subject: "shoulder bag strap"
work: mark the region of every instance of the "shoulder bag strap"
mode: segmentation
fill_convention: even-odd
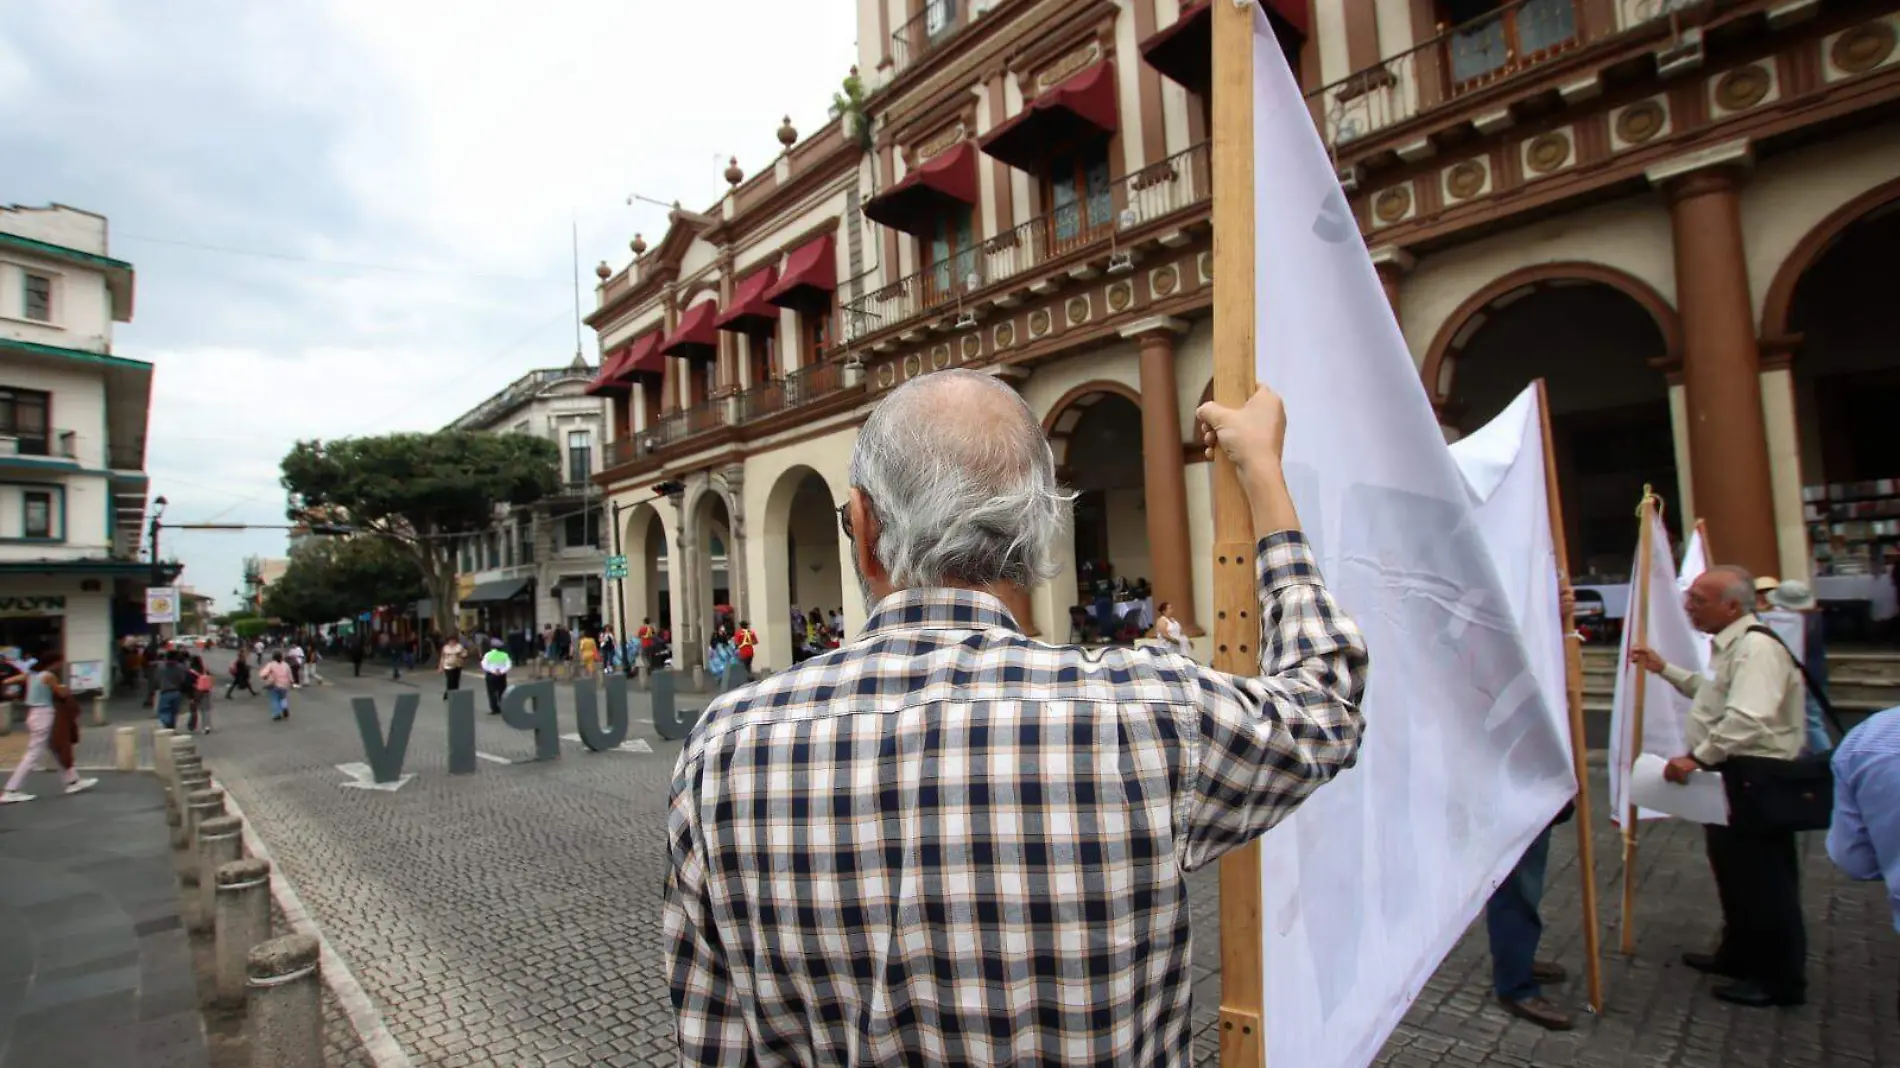
[[[1816,700],[1822,710],[1823,716],[1838,738],[1844,738],[1846,732],[1833,709],[1824,689],[1815,679],[1804,662],[1794,654],[1779,634],[1766,625],[1757,624],[1748,628],[1747,633],[1760,633],[1770,638],[1786,652],[1801,674],[1808,691]]]

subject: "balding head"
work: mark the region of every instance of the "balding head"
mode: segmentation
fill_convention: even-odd
[[[956,368],[919,377],[894,391],[875,408],[858,437],[851,464],[850,483],[868,498],[880,529],[873,550],[892,587],[1030,585],[1055,576],[1052,547],[1067,532],[1072,498],[1057,487],[1052,453],[1030,409],[1011,387],[990,375]]]
[[[1709,568],[1693,581],[1685,599],[1685,609],[1698,630],[1714,635],[1750,611],[1755,603],[1754,579],[1749,572],[1740,567],[1726,565]]]

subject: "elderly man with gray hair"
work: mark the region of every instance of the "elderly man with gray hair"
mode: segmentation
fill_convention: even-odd
[[[1663,678],[1694,702],[1685,728],[1687,752],[1670,760],[1664,776],[1681,783],[1697,768],[1719,769],[1734,757],[1792,760],[1802,753],[1805,738],[1804,689],[1798,666],[1784,644],[1752,614],[1757,594],[1752,576],[1741,568],[1722,565],[1703,572],[1684,596],[1686,612],[1695,628],[1713,636],[1712,678],[1666,662],[1651,649],[1632,647],[1631,660]],[[1795,831],[1736,818],[1727,826],[1705,826],[1706,846],[1725,921],[1719,948],[1713,954],[1685,952],[1683,962],[1700,971],[1734,980],[1712,991],[1718,999],[1748,1007],[1793,1006],[1805,1003],[1805,936]]]
[[[994,376],[953,369],[912,380],[881,401],[858,436],[839,517],[871,615],[850,643],[713,702],[688,738],[672,780],[664,934],[682,1064],[949,1066],[1186,1064],[1190,1051],[1191,938],[1185,874],[1258,837],[1357,757],[1367,656],[1361,636],[1325,589],[1281,474],[1284,410],[1264,389],[1239,410],[1204,404],[1198,414],[1208,452],[1224,450],[1246,486],[1256,537],[1259,675],[1230,677],[1158,648],[1089,651],[1030,640],[1005,605],[1058,572],[1054,545],[1068,534],[1071,496],[1058,487],[1051,450],[1023,398]]]

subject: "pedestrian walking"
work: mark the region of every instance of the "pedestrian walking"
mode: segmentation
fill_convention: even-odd
[[[291,674],[283,652],[272,653],[274,658],[259,671],[259,679],[264,685],[271,704],[271,720],[275,721],[288,718],[290,714],[290,693],[292,686]]]
[[[207,734],[212,733],[211,707],[213,698],[214,680],[200,656],[191,656],[190,661],[192,690],[190,695],[191,705],[189,726],[190,730]]]
[[[0,805],[32,801],[37,796],[21,791],[27,774],[38,767],[53,751],[53,736],[57,721],[56,702],[73,700],[70,691],[61,680],[58,671],[64,659],[59,652],[49,652],[40,658],[28,676],[25,685],[29,738],[27,747],[0,795]],[[81,778],[72,766],[70,757],[63,761],[61,771],[66,793],[75,794],[96,786],[98,780]],[[76,732],[77,718],[75,705],[71,726]]]
[[[304,670],[306,680],[313,685],[327,684],[320,671],[319,665],[325,658],[318,648],[313,644],[309,650]]]
[[[286,652],[285,658],[291,672],[291,685],[293,689],[300,689],[302,685],[304,669],[306,661],[306,655],[301,643],[293,639]]]
[[[352,643],[350,657],[353,669],[353,677],[360,677],[365,654],[365,645],[360,636]]]
[[[500,639],[492,639],[490,648],[480,662],[484,677],[491,715],[500,715],[502,710],[502,699],[507,689],[507,679],[513,665],[511,657]]]
[[[159,723],[167,729],[176,729],[178,712],[193,689],[190,672],[182,651],[172,649],[162,660],[155,675],[155,684],[157,691],[156,713]]]
[[[1073,499],[1058,484],[1051,448],[1022,396],[992,375],[953,368],[918,377],[884,396],[857,434],[840,528],[873,611],[852,647],[715,699],[690,733],[671,782],[663,941],[682,1064],[823,1063],[841,1059],[829,1021],[844,1021],[853,1063],[923,1067],[1033,1063],[1049,1068],[1189,1063],[1193,1033],[1187,874],[1255,840],[1356,759],[1364,727],[1365,641],[1326,588],[1281,470],[1286,418],[1276,394],[1262,388],[1240,409],[1201,405],[1204,448],[1225,452],[1249,501],[1255,544],[1256,677],[1238,677],[1134,647],[1092,651],[1027,639],[1005,604],[1056,575]],[[798,744],[761,744],[797,734]]]
[[[584,631],[578,641],[578,661],[581,675],[590,678],[598,671],[600,658],[598,641],[592,634]]]
[[[444,686],[443,699],[447,700],[450,693],[458,690],[461,676],[468,650],[461,642],[458,635],[452,632],[441,647],[439,667],[444,677]]]
[[[251,667],[244,652],[241,649],[230,667],[231,683],[227,688],[225,700],[229,700],[237,689],[241,688],[254,697],[258,695],[252,684]]]

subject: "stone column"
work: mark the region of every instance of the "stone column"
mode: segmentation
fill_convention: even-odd
[[[1804,514],[1799,428],[1796,411],[1796,392],[1791,365],[1791,351],[1785,345],[1774,351],[1764,351],[1760,378],[1765,431],[1768,446],[1776,528],[1780,550],[1778,577],[1784,580],[1810,581],[1812,566],[1812,553]]]
[[[1204,634],[1195,607],[1185,485],[1185,455],[1175,363],[1175,338],[1186,331],[1188,323],[1169,317],[1153,317],[1135,322],[1122,329],[1121,336],[1136,339],[1140,346],[1139,379],[1141,397],[1144,491],[1155,605],[1168,601],[1186,632],[1193,637]]]
[[[1394,316],[1402,328],[1403,320],[1400,309],[1400,280],[1415,264],[1414,258],[1404,250],[1392,245],[1385,245],[1371,250],[1371,255],[1385,294]]]
[[[737,618],[750,619],[746,543],[747,537],[743,495],[744,481],[744,468],[742,464],[733,464],[722,471],[726,487],[725,497],[729,518],[728,579],[732,604]]]
[[[1663,189],[1671,212],[1678,299],[1683,335],[1683,368],[1693,482],[1697,507],[1723,562],[1737,564],[1757,574],[1774,574],[1779,564],[1759,372],[1760,363],[1740,218],[1739,187],[1751,154],[1748,141],[1739,139],[1653,167],[1647,178]]]

